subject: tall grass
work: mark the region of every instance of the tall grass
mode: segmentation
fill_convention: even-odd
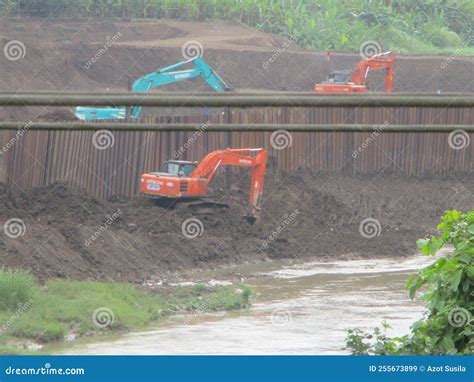
[[[20,2],[11,0],[0,0],[0,13],[9,16],[18,16],[75,18],[80,17],[163,18],[172,18],[190,20],[206,20],[213,19],[238,21],[265,31],[278,33],[292,37],[301,45],[307,48],[322,50],[332,49],[343,51],[351,51],[358,50],[361,43],[368,40],[376,40],[386,49],[398,49],[405,52],[420,53],[437,52],[474,46],[474,0],[424,0],[420,1],[406,0],[389,1],[381,0],[116,0],[24,0]]]
[[[29,272],[21,270],[10,270],[2,268],[0,271],[0,311],[20,309],[22,305],[31,301],[35,294],[37,288],[33,279]]]

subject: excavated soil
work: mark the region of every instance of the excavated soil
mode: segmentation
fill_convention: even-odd
[[[329,62],[324,53],[304,50],[289,39],[278,35],[260,32],[238,24],[219,22],[185,22],[173,20],[132,20],[128,21],[108,20],[57,21],[47,20],[14,20],[2,19],[0,26],[0,53],[9,41],[18,40],[24,45],[24,57],[12,62],[0,54],[0,86],[3,91],[31,90],[88,91],[100,92],[125,91],[132,80],[152,71],[175,63],[183,59],[182,46],[201,46],[203,57],[235,91],[313,91],[315,83],[323,81],[331,70],[352,69],[357,61],[361,58],[359,54],[334,53]],[[474,57],[463,57],[456,51],[450,56],[406,56],[397,54],[397,67],[395,77],[395,91],[424,93],[449,92],[474,92]],[[29,108],[28,113],[18,108],[0,110],[0,117],[23,119],[27,116],[35,117],[50,112],[45,109]],[[169,91],[208,91],[207,87],[199,78],[165,87]],[[383,91],[382,73],[372,73],[369,77],[369,86],[374,90]],[[154,112],[146,109],[144,115]],[[72,116],[72,108],[67,110]]]
[[[0,262],[3,266],[28,268],[40,279],[61,277],[142,282],[176,272],[187,270],[278,259],[320,259],[395,256],[407,256],[415,251],[415,240],[433,232],[439,217],[445,209],[457,208],[466,210],[474,208],[472,193],[474,177],[462,179],[409,179],[391,175],[362,178],[314,175],[305,169],[293,174],[274,174],[271,167],[266,181],[261,220],[252,227],[242,218],[246,211],[248,178],[239,173],[228,173],[213,184],[214,199],[231,204],[229,209],[220,209],[208,214],[193,214],[185,205],[172,210],[157,206],[155,201],[145,198],[127,198],[117,195],[107,201],[96,200],[70,184],[56,183],[45,189],[37,189],[24,193],[13,192],[5,187],[0,191],[2,205],[0,221],[4,222],[13,218],[22,219],[26,228],[21,236],[13,239],[3,234],[0,240]],[[204,228],[197,238],[188,238],[183,235],[182,224],[188,218],[200,219]],[[360,231],[360,223],[367,218],[378,219],[380,227],[373,238],[364,237]]]
[[[216,200],[228,202],[231,207],[206,215],[194,215],[183,206],[172,210],[161,209],[153,200],[142,198],[126,198],[118,195],[107,201],[97,200],[71,184],[56,183],[46,188],[22,192],[1,186],[0,223],[14,218],[23,220],[25,229],[22,236],[12,238],[3,233],[0,237],[0,266],[29,268],[40,279],[59,277],[118,280],[139,282],[177,271],[286,258],[310,258],[403,256],[415,251],[415,239],[432,231],[445,208],[473,209],[473,177],[462,179],[446,178],[410,179],[384,174],[368,178],[311,174],[307,169],[293,174],[279,173],[270,165],[264,193],[262,217],[258,224],[250,226],[241,218],[246,212],[248,177],[231,172],[224,177],[217,177],[213,187]],[[360,58],[359,54],[334,54],[332,61],[327,61],[324,53],[307,51],[281,36],[263,33],[232,23],[194,23],[169,20],[153,21],[89,20],[85,21],[15,20],[2,19],[0,26],[0,53],[9,41],[18,40],[25,46],[24,57],[13,62],[0,54],[0,86],[3,91],[43,90],[108,92],[126,89],[130,80],[183,59],[182,48],[187,41],[198,41],[204,49],[203,56],[230,86],[237,90],[272,91],[312,91],[315,83],[322,81],[330,70],[351,69]],[[473,58],[457,56],[454,51],[452,57],[432,56],[398,56],[395,86],[397,92],[474,92]],[[71,119],[73,109],[31,108],[4,109],[0,109],[0,118],[56,120]],[[191,217],[200,219],[203,227],[202,235],[190,240],[182,234],[182,222]],[[361,221],[367,218],[377,219],[381,227],[373,238],[365,238],[359,231]],[[165,90],[204,91],[207,87],[198,79],[171,86]],[[380,75],[370,79],[373,89],[381,90]],[[104,53],[98,54],[112,38],[114,42]],[[98,58],[94,64],[87,65],[93,56]]]

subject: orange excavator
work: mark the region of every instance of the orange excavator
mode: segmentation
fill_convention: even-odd
[[[395,67],[395,54],[391,52],[376,54],[371,56],[366,59],[360,61],[352,72],[347,70],[341,71],[331,72],[326,81],[315,85],[315,90],[317,93],[332,94],[360,93],[369,92],[366,83],[368,73],[373,70],[385,69],[385,92],[389,93],[393,92],[393,82]]]
[[[208,185],[219,167],[227,165],[252,168],[249,199],[250,203],[250,211],[246,217],[248,222],[252,224],[257,220],[260,209],[259,201],[262,193],[268,153],[264,148],[228,149],[214,151],[208,154],[199,162],[176,160],[169,160],[163,163],[161,172],[146,173],[141,176],[140,189],[141,193],[171,202],[168,206],[180,201],[187,201],[195,199],[201,199],[206,197]],[[204,202],[193,205],[208,207],[212,205],[222,207],[224,203]]]

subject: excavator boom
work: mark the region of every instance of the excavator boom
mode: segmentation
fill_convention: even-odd
[[[164,163],[167,165],[166,172],[158,172],[146,173],[141,176],[140,191],[144,194],[165,198],[194,198],[207,196],[207,186],[214,176],[218,168],[222,166],[229,166],[248,167],[252,168],[250,183],[249,203],[250,202],[249,220],[256,219],[260,206],[260,199],[262,194],[268,156],[268,152],[262,148],[248,148],[243,149],[227,149],[214,151],[206,155],[198,165],[196,162],[178,161],[169,161]]]
[[[210,88],[217,92],[222,92],[230,90],[228,86],[208,64],[200,57],[195,58],[177,63],[148,74],[137,79],[132,85],[132,92],[137,93],[146,93],[155,88],[173,83],[198,77],[201,77]],[[75,114],[77,118],[84,120],[111,119],[125,119],[127,115],[127,110],[125,107],[113,108],[76,107]],[[137,119],[141,113],[141,106],[131,107],[130,116]],[[193,68],[185,70],[174,70],[188,64],[193,65]]]

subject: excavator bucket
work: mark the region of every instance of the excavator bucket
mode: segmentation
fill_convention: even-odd
[[[245,216],[246,221],[251,225],[253,225],[257,222],[258,218],[254,215],[249,214]]]
[[[82,107],[76,107],[75,114],[76,117],[81,120],[90,120],[111,119],[126,119],[126,108],[104,108]]]
[[[258,221],[260,220],[261,210],[261,208],[257,207],[252,207],[252,208],[251,212],[244,216],[245,220],[251,225],[253,225]]]

